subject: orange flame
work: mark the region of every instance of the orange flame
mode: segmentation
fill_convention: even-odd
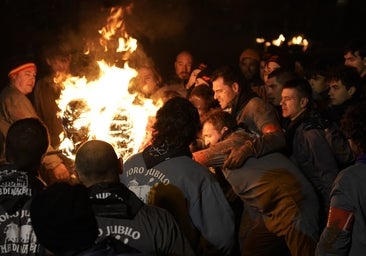
[[[99,139],[109,142],[115,149],[117,154],[125,160],[134,153],[138,152],[146,136],[146,129],[149,118],[154,115],[158,107],[153,104],[152,100],[147,99],[142,102],[135,104],[136,95],[128,92],[129,81],[138,74],[135,69],[130,68],[126,60],[123,68],[108,64],[103,60],[97,61],[100,70],[99,79],[94,81],[89,81],[84,77],[70,77],[63,84],[64,88],[57,103],[60,109],[59,116],[63,121],[65,132],[60,135],[62,142],[60,148],[70,159],[74,160],[74,154],[78,147],[81,143],[91,139]],[[99,31],[102,36],[99,43],[103,46],[105,51],[108,51],[108,40],[111,40],[118,33],[124,36],[118,38],[119,46],[116,51],[126,53],[123,59],[137,49],[137,41],[127,35],[124,29],[123,21],[121,19],[123,12],[122,8],[113,7],[107,25]]]

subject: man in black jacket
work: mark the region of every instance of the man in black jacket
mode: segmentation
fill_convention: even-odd
[[[45,185],[42,180],[38,178],[42,157],[46,152],[49,144],[47,129],[39,119],[33,118],[26,118],[14,122],[10,127],[6,137],[5,147],[6,163],[0,164],[0,214],[1,218],[0,225],[0,241],[1,255],[37,255],[39,248],[39,244],[33,230],[29,215],[30,202],[32,197],[44,189]]]
[[[92,140],[83,144],[77,151],[75,161],[75,168],[81,182],[88,187],[90,196],[97,219],[99,227],[99,238],[111,236],[145,253],[156,255],[194,255],[189,243],[171,214],[165,210],[144,204],[135,194],[119,181],[119,175],[122,171],[122,165],[111,145],[101,140]]]

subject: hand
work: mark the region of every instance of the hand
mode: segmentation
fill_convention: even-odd
[[[53,169],[54,175],[57,180],[68,180],[70,178],[70,174],[68,170],[64,164],[62,163],[61,163]]]
[[[223,167],[225,168],[232,169],[240,168],[245,162],[248,158],[254,156],[254,154],[251,147],[251,143],[245,143],[245,144],[239,147],[231,149],[229,154],[227,158],[225,159]]]

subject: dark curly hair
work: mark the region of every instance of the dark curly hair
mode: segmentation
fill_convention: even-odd
[[[345,86],[347,90],[353,86],[357,89],[357,95],[361,90],[360,86],[361,84],[361,78],[359,74],[355,68],[353,67],[345,66],[341,64],[331,68],[328,74],[327,80],[328,82],[337,81],[341,81],[344,86]]]
[[[156,120],[153,126],[153,130],[154,128],[152,143],[156,146],[166,143],[171,147],[180,148],[188,146],[196,139],[196,134],[200,131],[201,127],[199,115],[197,110],[194,106],[188,99],[180,97],[175,97],[168,100],[157,112],[156,116]]]
[[[366,144],[366,102],[360,102],[356,104],[349,107],[346,111],[341,120],[341,128],[344,134],[347,138],[352,140],[359,148],[365,154]]]
[[[222,128],[226,126],[228,128],[228,132],[232,132],[236,130],[238,127],[235,119],[232,115],[225,111],[221,109],[214,109],[209,112],[203,122],[204,123],[208,122],[212,124],[216,130],[220,131]]]

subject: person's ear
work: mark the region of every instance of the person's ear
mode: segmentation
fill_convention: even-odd
[[[118,160],[119,170],[119,174],[121,175],[123,172],[123,160],[120,156],[120,158],[118,158],[117,162]]]
[[[365,67],[366,65],[366,57],[364,57],[363,59],[362,57],[362,62]]]
[[[227,130],[228,132],[228,128],[229,127],[225,126],[221,129],[220,134],[223,135]]]
[[[50,58],[46,58],[46,62],[50,67],[51,65],[51,59]]]
[[[300,99],[300,105],[302,108],[306,108],[307,105],[309,101],[309,99],[304,97]]]
[[[233,87],[234,92],[239,93],[240,86],[239,85],[237,82],[234,82],[232,85],[232,89]]]
[[[349,95],[352,96],[353,96],[353,95],[356,91],[356,87],[354,86],[352,86],[347,90]]]

